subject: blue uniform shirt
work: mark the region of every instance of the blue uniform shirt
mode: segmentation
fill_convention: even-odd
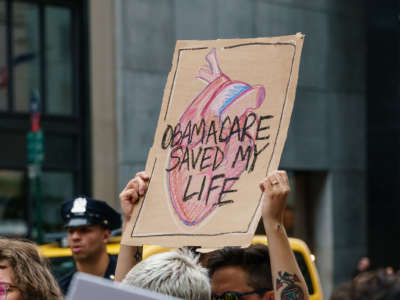
[[[114,276],[117,262],[117,258],[114,256],[109,256],[110,260],[104,276],[104,278],[111,280],[114,280]],[[76,269],[70,273],[66,276],[64,277],[58,282],[61,289],[65,296],[67,293],[73,276],[77,271]]]

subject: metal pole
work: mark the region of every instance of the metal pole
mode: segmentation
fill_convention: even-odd
[[[28,168],[29,186],[28,211],[28,237],[36,240],[37,243],[43,243],[42,218],[42,189],[41,185],[42,163],[44,158],[43,139],[43,133],[40,127],[40,100],[38,92],[32,92],[30,99],[31,125],[31,130],[27,135]]]
[[[35,182],[35,197],[36,217],[37,235],[36,242],[39,244],[43,243],[43,238],[42,217],[42,198],[41,177],[41,163],[37,163],[37,175]]]
[[[27,236],[29,239],[33,239],[33,232],[34,222],[33,218],[34,214],[34,199],[33,194],[34,196],[33,188],[34,184],[33,183],[34,181],[33,166],[34,165],[29,163],[27,167],[28,177],[28,193],[27,214],[27,225],[28,227]]]

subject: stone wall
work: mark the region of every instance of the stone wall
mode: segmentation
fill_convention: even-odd
[[[116,4],[116,53],[119,187],[123,187],[136,172],[143,169],[149,147],[151,146],[161,104],[163,90],[170,67],[176,39],[206,39],[286,35],[301,32],[306,34],[295,106],[281,167],[294,171],[324,171],[327,175],[316,205],[315,222],[315,250],[325,292],[327,296],[333,285],[349,277],[359,256],[366,253],[365,220],[366,134],[365,57],[366,53],[365,12],[363,0],[322,0],[117,0]]]

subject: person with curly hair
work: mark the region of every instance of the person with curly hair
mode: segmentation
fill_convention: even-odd
[[[48,261],[39,254],[38,249],[35,244],[29,241],[0,237],[0,299],[15,300],[55,300],[64,299],[56,281],[50,271]]]

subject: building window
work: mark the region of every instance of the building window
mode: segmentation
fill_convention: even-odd
[[[11,19],[12,23],[12,55],[11,68],[9,65],[8,69],[12,68],[13,80],[9,80],[13,85],[13,99],[11,99],[12,109],[17,112],[29,112],[29,100],[31,91],[35,91],[41,92],[40,87],[40,57],[39,10],[38,5],[20,2],[12,2],[12,13]]]
[[[74,114],[73,92],[74,90],[72,76],[73,72],[72,65],[72,37],[71,28],[72,18],[70,9],[63,7],[45,6],[46,42],[46,59],[45,63],[47,76],[46,93],[47,98],[45,110],[47,114],[60,115],[65,115],[69,116]]]
[[[0,150],[0,221],[1,234],[14,235],[26,235],[33,221],[39,217],[42,230],[48,232],[62,230],[59,208],[61,203],[77,194],[90,194],[89,158],[90,148],[88,131],[88,103],[87,46],[86,1],[76,0],[0,0],[0,139],[2,146]],[[29,184],[27,168],[27,153],[26,136],[30,129],[30,120],[29,107],[30,99],[34,93],[39,94],[41,105],[41,125],[44,136],[44,160],[42,168],[40,201],[41,215],[31,215],[37,213],[37,208],[32,206],[29,201]]]

